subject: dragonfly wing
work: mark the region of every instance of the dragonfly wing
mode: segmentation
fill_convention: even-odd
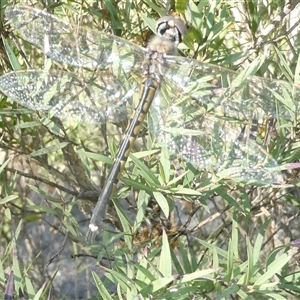
[[[100,68],[105,68],[117,63],[117,67],[121,67],[123,71],[128,72],[140,67],[144,59],[145,50],[138,46],[121,38],[99,31],[90,29],[85,26],[75,25],[74,26],[42,10],[31,7],[17,5],[8,7],[5,12],[6,17],[10,22],[11,27],[16,30],[22,38],[39,48],[48,56],[55,60],[74,66],[93,69]]]
[[[163,88],[157,94],[150,112],[149,123],[149,130],[154,133],[161,145],[168,148],[173,153],[178,154],[185,160],[197,167],[211,171],[221,178],[229,178],[240,182],[260,184],[281,183],[281,172],[276,161],[259,145],[251,138],[250,128],[249,124],[235,121],[231,122],[227,119],[217,115],[208,113],[205,108],[200,106],[197,102],[191,102],[191,98],[188,104],[183,98],[172,96],[169,90],[166,96]],[[177,87],[173,87],[174,92]]]
[[[63,120],[73,120],[88,123],[97,123],[116,122],[128,118],[128,114],[132,111],[133,102],[131,104],[132,96],[135,90],[133,86],[131,90],[124,90],[122,83],[109,72],[101,72],[95,73],[92,77],[91,73],[83,78],[67,72],[61,71],[26,70],[22,71],[11,72],[0,77],[0,90],[11,99],[28,108],[35,110],[49,112],[51,116],[56,116]]]
[[[185,97],[197,102],[202,105],[206,105],[210,109],[218,108],[219,113],[224,116],[241,120],[249,120],[253,119],[260,120],[269,117],[292,119],[297,113],[297,104],[294,99],[299,98],[300,93],[300,89],[285,81],[273,81],[260,77],[243,75],[218,66],[199,62],[187,58],[179,57],[171,57],[166,59],[163,68],[164,75],[174,86],[178,86],[177,90],[181,98]]]

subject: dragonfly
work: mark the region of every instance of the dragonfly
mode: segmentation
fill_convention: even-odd
[[[263,78],[236,73],[215,65],[204,63],[178,55],[176,50],[187,30],[183,22],[170,16],[159,18],[157,25],[157,36],[144,48],[119,37],[83,26],[71,24],[43,10],[25,6],[13,6],[6,9],[5,15],[14,31],[23,39],[40,49],[46,56],[56,61],[82,69],[81,74],[51,69],[46,70],[36,69],[14,71],[0,76],[0,90],[11,99],[30,109],[46,112],[63,120],[102,124],[126,119],[132,114],[116,157],[94,209],[90,222],[88,236],[90,237],[100,230],[105,216],[105,209],[119,180],[130,152],[143,124],[144,119],[147,119],[149,131],[157,136],[157,142],[196,167],[212,171],[220,177],[247,183],[272,184],[279,183],[281,171],[275,159],[270,156],[268,152],[251,138],[250,127],[252,121],[270,118],[284,118],[291,119],[295,113],[285,102],[287,96],[294,100],[295,92],[291,83],[280,81],[270,81]]]

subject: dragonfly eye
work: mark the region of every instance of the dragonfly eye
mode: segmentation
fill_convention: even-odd
[[[164,37],[169,40],[173,42],[177,45],[182,41],[182,37],[188,32],[184,23],[181,19],[172,17],[173,16],[165,16],[158,19],[156,27],[157,33],[159,36]]]

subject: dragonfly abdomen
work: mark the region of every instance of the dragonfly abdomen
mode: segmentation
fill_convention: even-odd
[[[155,95],[156,90],[159,86],[159,81],[151,77],[147,77],[144,81],[141,86],[140,93],[140,100],[138,105],[137,105],[125,131],[123,140],[122,141],[114,163],[109,175],[106,181],[103,189],[99,197],[96,205],[93,212],[93,215],[90,221],[89,227],[91,232],[97,231],[103,220],[105,215],[105,209],[106,205],[111,197],[115,187],[121,175],[132,148],[137,137],[139,133],[143,122],[147,114]]]

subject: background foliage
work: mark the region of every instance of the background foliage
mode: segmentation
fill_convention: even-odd
[[[0,297],[15,291],[15,298],[20,289],[30,299],[131,299],[293,299],[299,298],[299,271],[296,241],[291,248],[289,242],[298,238],[299,222],[298,170],[293,168],[299,159],[299,135],[297,118],[276,128],[267,146],[269,153],[283,166],[289,166],[288,171],[284,171],[286,185],[266,187],[247,186],[215,177],[175,159],[170,160],[164,151],[153,146],[145,128],[142,132],[114,197],[114,205],[109,208],[108,219],[100,240],[91,246],[84,238],[87,229],[91,208],[95,202],[113,159],[126,124],[119,124],[95,127],[88,125],[47,119],[44,115],[23,108],[0,95],[1,165]],[[254,74],[274,80],[285,80],[299,85],[298,57],[299,53],[299,8],[283,1],[208,1],[176,1],[170,4],[169,11],[180,15],[189,26],[185,43],[179,47],[187,57],[222,66],[240,72],[247,70]],[[125,1],[58,1],[50,3],[19,1],[42,8],[74,24],[80,24],[120,36],[144,47],[155,29],[155,20],[166,13],[164,1]],[[1,64],[3,74],[13,69],[45,68],[45,57],[37,49],[12,35],[2,20]],[[56,63],[54,67],[76,72],[73,68]],[[162,210],[171,212],[169,219],[162,219]],[[79,177],[72,172],[75,166],[79,168]],[[6,3],[1,2],[2,16]],[[258,135],[266,134],[265,128]]]

